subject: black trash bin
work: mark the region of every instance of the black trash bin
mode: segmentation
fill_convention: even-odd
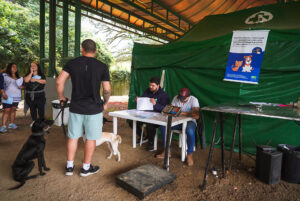
[[[257,151],[256,152],[256,175],[259,179],[267,184],[275,184],[280,182],[281,171],[282,157],[282,152],[276,150],[276,148],[265,145],[261,145],[256,147]]]
[[[279,151],[283,152],[282,167],[282,180],[293,183],[300,183],[300,147],[298,147],[291,145],[283,144],[279,144],[277,148],[278,148]]]

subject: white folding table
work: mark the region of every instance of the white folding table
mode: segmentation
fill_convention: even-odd
[[[137,121],[142,122],[159,125],[167,127],[167,120],[168,116],[167,115],[155,112],[141,111],[137,111],[136,109],[133,109],[129,110],[125,110],[119,111],[109,112],[109,116],[113,116],[113,133],[117,135],[117,118],[119,118],[128,119],[133,121],[133,148],[136,148],[136,123]],[[193,118],[189,117],[179,116],[181,117],[173,117],[171,127],[181,124],[183,124],[182,129],[182,133],[183,133],[182,137],[183,142],[187,141],[186,140],[186,132],[185,134],[187,122],[193,120],[191,119]],[[182,147],[181,160],[184,161],[185,157],[186,144],[187,143],[183,143]]]

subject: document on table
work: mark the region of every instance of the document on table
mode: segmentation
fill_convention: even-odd
[[[149,119],[153,117],[154,113],[152,112],[137,111],[135,114],[135,116],[140,118]]]
[[[137,110],[153,110],[153,105],[150,101],[150,98],[146,97],[141,97],[137,98]]]

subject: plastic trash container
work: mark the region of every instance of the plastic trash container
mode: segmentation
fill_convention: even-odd
[[[282,152],[276,150],[276,148],[265,145],[261,145],[256,147],[256,175],[259,179],[267,184],[275,184],[280,182],[281,175],[282,157]]]
[[[62,111],[59,115],[58,114],[61,110],[61,108],[60,101],[58,100],[54,100],[50,103],[52,103],[53,119],[54,120],[56,121],[53,123],[58,126],[61,126],[62,125],[62,121],[61,117],[62,115]],[[63,120],[64,125],[67,125],[68,124],[69,114],[70,101],[68,101],[64,109],[64,113]],[[55,119],[56,117],[58,118],[56,120]],[[58,116],[58,117],[57,116],[57,114]]]
[[[300,147],[298,147],[291,145],[283,144],[279,144],[278,147],[277,147],[279,151],[283,152],[282,172],[282,180],[293,183],[300,183]]]

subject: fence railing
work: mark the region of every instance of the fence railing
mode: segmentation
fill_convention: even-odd
[[[125,78],[124,80],[116,81],[112,81],[111,84],[111,95],[113,96],[117,96],[128,95],[129,93],[129,80],[128,82]]]

